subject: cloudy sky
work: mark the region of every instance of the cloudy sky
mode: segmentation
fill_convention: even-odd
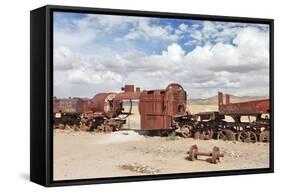
[[[74,13],[54,12],[54,95],[58,97],[80,96],[85,97],[91,97],[99,92],[118,91],[125,84],[134,84],[144,89],[165,88],[170,82],[179,82],[188,93],[190,98],[205,98],[216,95],[218,90],[236,95],[261,96],[269,94],[269,25],[205,21],[195,20],[154,18],[119,16]]]

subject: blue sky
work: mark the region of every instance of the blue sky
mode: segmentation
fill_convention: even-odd
[[[269,30],[267,25],[234,23],[179,19],[152,18],[121,16],[100,15],[79,13],[54,12],[54,92],[57,97],[80,96],[90,97],[99,92],[117,90],[125,83],[134,84],[144,89],[163,88],[172,81],[182,84],[192,98],[203,98],[215,95],[218,90],[240,95],[268,95],[269,88]],[[249,75],[255,74],[254,79],[249,79]]]

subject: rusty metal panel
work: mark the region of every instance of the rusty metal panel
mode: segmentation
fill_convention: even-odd
[[[92,110],[92,103],[90,99],[83,99],[83,110],[82,110],[84,114],[86,113],[90,113]]]
[[[226,105],[230,104],[230,95],[228,94],[225,95],[226,99]]]
[[[165,91],[161,90],[151,90],[149,91],[145,91],[141,92],[140,97],[140,104],[139,102],[140,108],[140,113],[143,114],[161,114],[161,116],[164,112],[164,99]]]
[[[140,97],[139,107],[141,118],[141,130],[154,130],[173,129],[173,117],[180,115],[184,115],[186,112],[186,106],[187,96],[184,90],[181,85],[177,84],[169,84],[166,89],[142,91]]]
[[[123,91],[126,92],[134,92],[135,91],[134,86],[135,85],[126,85],[120,89]]]
[[[115,98],[115,100],[138,100],[140,96],[140,92],[120,92],[122,93],[118,93]]]
[[[178,91],[173,93],[174,98],[173,105],[173,115],[184,115],[186,110],[185,111],[186,107],[186,92],[184,91]]]
[[[148,114],[147,114],[141,116],[141,129],[144,130],[163,130],[172,129],[172,117],[167,115]]]
[[[140,94],[140,89],[138,86],[135,91],[135,86],[133,85],[125,85],[125,86],[120,89],[124,92],[122,92],[118,93],[115,98],[117,100],[121,100],[119,101],[126,100],[139,100]]]
[[[220,113],[231,114],[240,114],[249,115],[260,114],[269,113],[269,100],[267,99],[263,100],[251,101],[246,102],[236,103],[227,104],[220,106]]]
[[[219,112],[220,114],[237,115],[253,115],[269,113],[270,109],[269,108],[269,99],[256,100],[243,102],[235,103],[231,103],[230,101],[230,97],[229,94],[226,100],[226,104],[225,104],[219,100]],[[219,98],[224,96],[223,95],[221,92],[221,97],[219,92]]]
[[[141,129],[144,130],[153,130],[166,129],[170,129],[171,127],[172,119],[165,113],[164,106],[164,102],[165,90],[152,90],[148,91],[142,91],[140,97],[139,107],[141,118]]]
[[[165,104],[166,113],[171,116],[179,115],[183,115],[186,113],[187,95],[182,86],[178,84],[175,83],[169,84],[165,90]]]
[[[56,113],[83,113],[84,105],[83,99],[77,98],[71,98],[69,99],[54,99],[53,102],[53,112]]]

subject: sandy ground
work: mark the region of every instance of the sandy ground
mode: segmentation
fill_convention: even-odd
[[[196,140],[191,138],[185,139],[170,140],[164,137],[149,137],[140,135],[134,131],[123,131],[106,134],[100,133],[90,134],[92,133],[78,132],[55,131],[54,138],[54,180],[108,177],[121,176],[144,175],[151,173],[143,173],[122,168],[123,165],[132,165],[136,164],[149,167],[158,170],[158,174],[169,173],[177,173],[205,171],[230,170],[239,169],[264,168],[269,167],[269,144],[259,143],[251,144],[213,140],[208,141]],[[205,161],[203,156],[200,160],[192,162],[186,159],[186,152],[193,144],[197,145],[200,151],[211,151],[214,145],[219,147],[225,156],[219,164],[211,164]]]
[[[150,137],[137,134],[140,127],[138,109],[134,106],[133,111],[134,115],[129,117],[124,128],[130,130],[108,133],[71,132],[59,130],[54,130],[54,180],[80,179],[87,178],[115,177],[120,176],[128,176],[154,174],[179,173],[206,171],[212,171],[259,168],[269,168],[269,144],[263,143],[248,144],[244,143],[213,140],[206,141],[200,140],[195,140],[192,138],[184,139],[179,137],[175,140],[171,140],[170,137]],[[205,161],[204,157],[192,162],[186,159],[186,151],[194,144],[198,145],[199,151],[211,151],[214,146],[218,146],[225,156],[219,164],[211,164]],[[189,107],[193,114],[200,111],[212,111],[216,110],[216,106],[194,106]]]

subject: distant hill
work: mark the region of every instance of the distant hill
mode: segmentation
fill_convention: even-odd
[[[214,96],[209,98],[203,99],[190,99],[188,100],[188,104],[195,105],[217,105],[218,103],[218,96]],[[270,97],[266,96],[238,96],[230,95],[230,102],[233,103],[249,101],[264,99],[268,99]]]

